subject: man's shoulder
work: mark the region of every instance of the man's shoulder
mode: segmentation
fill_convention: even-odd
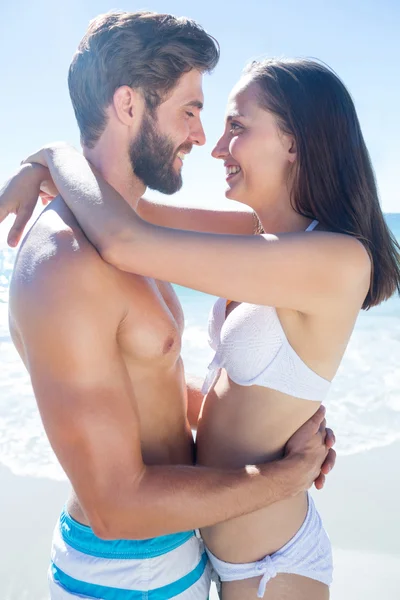
[[[105,264],[95,249],[90,243],[69,210],[63,203],[56,200],[56,204],[43,212],[35,223],[23,242],[16,258],[14,275],[21,279],[21,281],[34,286],[36,282],[45,285],[51,285],[53,281],[74,277],[84,272],[89,279],[106,272]]]
[[[81,302],[83,309],[84,299],[100,302],[104,289],[109,289],[107,282],[112,268],[104,262],[96,250],[87,239],[70,211],[61,203],[43,212],[26,237],[16,258],[10,290],[10,308],[19,306],[23,308],[27,305],[33,308],[34,302],[43,302],[46,297],[55,311],[61,310],[65,303]]]

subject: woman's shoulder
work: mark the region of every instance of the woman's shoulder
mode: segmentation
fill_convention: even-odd
[[[338,262],[344,269],[350,269],[354,268],[360,276],[370,277],[371,273],[372,263],[371,256],[366,243],[354,235],[330,230],[321,224],[318,224],[314,231],[314,235],[317,234],[321,245],[330,250],[330,255],[333,260]]]

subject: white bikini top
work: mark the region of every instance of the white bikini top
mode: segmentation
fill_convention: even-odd
[[[226,317],[226,299],[218,298],[211,311],[208,326],[209,344],[216,353],[208,368],[208,374],[203,385],[202,392],[206,394],[223,367],[232,381],[243,386],[257,385],[270,388],[301,399],[322,401],[328,392],[331,382],[321,377],[306,365],[290,345],[280,322],[275,307],[251,304],[242,302]],[[305,231],[311,231],[319,224],[315,219]]]

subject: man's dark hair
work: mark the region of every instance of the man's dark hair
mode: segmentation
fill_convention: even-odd
[[[90,148],[94,146],[105,129],[107,122],[106,109],[111,103],[116,89],[124,85],[141,90],[150,111],[154,111],[173,89],[182,75],[194,69],[203,73],[211,71],[219,61],[219,46],[217,41],[204,31],[202,27],[189,18],[143,11],[133,13],[118,11],[101,15],[93,19],[74,56],[69,70],[68,83],[71,98],[81,135],[81,143]]]

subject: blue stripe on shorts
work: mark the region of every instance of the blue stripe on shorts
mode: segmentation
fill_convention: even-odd
[[[51,568],[53,580],[65,589],[74,594],[91,597],[95,599],[108,600],[142,600],[145,598],[149,600],[168,600],[184,592],[196,583],[202,577],[208,561],[206,553],[204,552],[198,565],[188,574],[176,581],[158,588],[146,591],[126,590],[112,587],[96,585],[75,579],[69,576],[52,563]]]
[[[177,596],[192,600],[204,600],[209,594],[211,571],[202,541],[197,538],[194,531],[173,534],[142,540],[104,540],[96,536],[91,528],[76,521],[64,509],[54,531],[49,579],[51,598],[77,597],[107,600],[168,600]]]
[[[194,531],[178,533],[141,540],[103,540],[96,536],[91,528],[80,523],[74,520],[64,509],[61,514],[59,523],[62,537],[69,546],[85,554],[102,558],[141,559],[157,557],[167,553],[179,547],[195,535]]]

